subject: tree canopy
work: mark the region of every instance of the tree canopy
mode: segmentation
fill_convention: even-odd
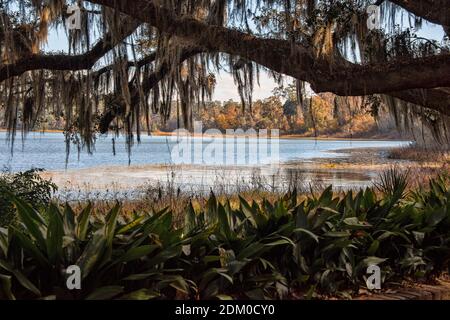
[[[32,129],[44,111],[64,118],[67,141],[71,138],[79,141],[90,150],[93,145],[96,133],[126,132],[130,148],[135,137],[139,140],[144,122],[150,131],[150,115],[155,112],[168,119],[175,100],[179,101],[183,126],[192,129],[193,107],[199,106],[211,97],[216,83],[214,74],[221,69],[233,74],[244,106],[251,106],[253,89],[258,80],[260,70],[264,69],[278,79],[288,75],[297,81],[297,101],[302,104],[307,82],[316,93],[331,92],[343,98],[358,96],[385,104],[404,127],[417,120],[431,128],[437,139],[448,142],[448,121],[450,114],[450,52],[448,42],[418,37],[417,32],[426,22],[442,26],[442,35],[448,37],[450,33],[450,7],[447,0],[372,0],[96,0],[86,1],[52,0],[0,1],[0,78],[1,102],[6,127],[13,136],[19,126],[25,132]],[[43,48],[50,31],[63,28],[68,6],[78,2],[82,10],[82,30],[67,30],[69,53],[47,53]],[[369,29],[367,7],[374,4],[380,7],[382,16],[381,28]]]

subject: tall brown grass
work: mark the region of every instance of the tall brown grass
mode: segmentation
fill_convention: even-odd
[[[416,144],[412,144],[406,147],[394,148],[389,150],[388,157],[389,159],[414,161],[421,162],[433,162],[445,164],[450,164],[450,148],[445,146],[432,146],[430,147],[420,146]]]

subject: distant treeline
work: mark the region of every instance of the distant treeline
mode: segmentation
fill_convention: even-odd
[[[202,104],[196,105],[193,112],[195,121],[202,121],[204,130],[214,128],[223,131],[227,129],[279,129],[282,134],[293,134],[305,136],[354,137],[375,137],[396,138],[400,136],[396,128],[395,122],[389,114],[374,101],[361,98],[341,98],[331,94],[312,95],[304,98],[302,102],[298,102],[292,86],[282,87],[274,90],[273,95],[263,100],[258,100],[244,108],[242,103],[231,100],[225,102],[213,101]],[[172,111],[169,120],[164,121],[156,114],[150,120],[150,131],[155,132],[161,131],[170,132],[183,126],[179,103],[173,101]],[[37,120],[35,126],[35,130],[63,130],[65,126],[64,118],[48,111]],[[142,128],[147,128],[147,119],[142,116]],[[101,119],[103,114],[99,113],[97,118]],[[19,128],[21,117],[19,114]]]

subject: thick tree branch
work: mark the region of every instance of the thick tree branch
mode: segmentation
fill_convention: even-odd
[[[50,55],[33,54],[27,57],[25,57],[12,64],[0,65],[0,82],[15,76],[19,76],[25,72],[35,70],[47,69],[50,70],[86,70],[92,68],[96,62],[113,48],[121,41],[132,34],[140,24],[133,20],[123,24],[123,29],[121,33],[121,37],[113,37],[110,32],[89,51],[83,54],[77,55],[72,55],[60,54]]]
[[[291,41],[261,38],[235,30],[219,26],[208,25],[200,21],[189,18],[179,18],[170,11],[161,6],[157,6],[150,1],[138,0],[132,2],[121,0],[91,0],[90,2],[108,6],[158,28],[162,32],[177,37],[189,44],[203,47],[209,51],[217,51],[243,57],[253,61],[274,71],[311,83],[313,89],[317,92],[332,92],[339,95],[350,96],[396,92],[415,89],[430,89],[438,87],[450,87],[450,54],[423,58],[409,59],[402,58],[401,60],[384,63],[375,63],[368,65],[353,64],[349,62],[333,61],[317,58],[310,48],[299,45],[292,46]]]
[[[191,18],[180,18],[165,8],[144,0],[127,1],[123,0],[91,0],[90,2],[115,8],[121,12],[157,28],[162,32],[177,38],[191,46],[202,47],[204,51],[213,51],[222,52],[246,58],[277,72],[311,83],[312,88],[317,92],[332,92],[342,96],[375,94],[379,93],[390,94],[410,102],[423,101],[426,106],[448,114],[448,97],[442,92],[429,90],[427,95],[418,95],[416,89],[431,89],[439,87],[450,87],[450,55],[444,55],[413,59],[402,59],[398,61],[360,65],[340,60],[331,61],[317,58],[310,48],[299,45],[292,46],[291,41],[261,38],[235,30],[219,26],[210,25]],[[108,35],[85,54],[72,56],[64,55],[32,55],[13,64],[0,66],[0,81],[19,75],[30,70],[46,69],[57,70],[74,70],[89,69],[121,40],[131,34],[139,24],[134,21],[124,26],[123,38],[118,39]],[[409,1],[391,0],[421,17],[447,24],[450,15],[446,14],[450,9],[440,0],[431,0]],[[429,6],[438,3],[439,11]]]
[[[450,27],[450,6],[448,0],[389,0],[393,3],[416,15],[417,16],[429,21],[430,22],[441,25],[445,27]]]
[[[134,67],[140,68],[155,61],[156,59],[156,52],[154,52],[137,61],[128,61],[127,64],[127,68]],[[110,71],[114,69],[114,64],[110,64],[110,65],[105,66],[97,70],[93,73],[93,77],[94,79],[98,79],[101,75]]]
[[[432,106],[432,109],[439,112],[444,115],[450,116],[450,92],[444,88],[437,88],[435,89],[430,89],[422,90],[420,89],[387,93],[390,95],[401,100],[422,106]]]

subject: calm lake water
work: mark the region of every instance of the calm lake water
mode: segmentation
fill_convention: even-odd
[[[30,133],[23,143],[19,133],[16,139],[13,155],[5,133],[0,131],[0,165],[4,169],[14,172],[22,171],[34,168],[41,168],[47,170],[66,170],[66,148],[63,133]],[[294,139],[279,139],[279,159],[281,163],[298,160],[309,160],[315,158],[329,158],[340,157],[344,155],[333,152],[340,149],[361,148],[383,148],[403,146],[409,143],[404,141],[378,141],[344,140],[316,140]],[[120,138],[116,140],[115,146],[116,154],[113,156],[113,145],[111,137],[102,137],[97,140],[94,154],[88,154],[85,150],[78,154],[76,146],[72,146],[71,151],[67,165],[67,169],[82,169],[107,166],[128,165],[129,159],[124,139]],[[131,165],[162,164],[173,164],[173,158],[171,154],[175,145],[172,137],[153,137],[143,136],[141,144],[137,144],[132,148]],[[238,142],[237,145],[244,143],[247,147],[245,155],[247,165],[256,165],[251,155],[250,146],[256,142],[253,138],[244,142]],[[212,141],[204,138],[202,147],[204,151]],[[193,138],[196,143],[202,143],[201,138]],[[206,165],[214,165],[206,160],[202,163]],[[229,143],[231,138],[225,138],[225,143]],[[239,155],[238,146],[235,152]]]

